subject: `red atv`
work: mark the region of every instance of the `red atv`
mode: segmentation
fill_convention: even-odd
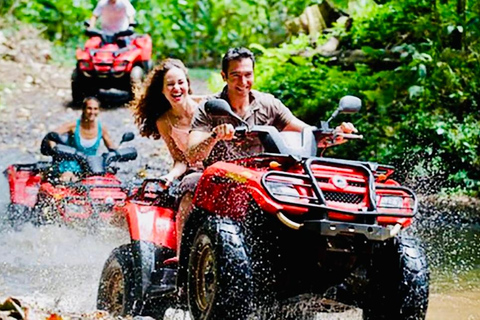
[[[280,132],[268,126],[236,127],[236,136],[243,137],[248,135],[258,137],[264,146],[265,153],[235,160],[218,162],[206,168],[196,188],[192,211],[184,225],[181,248],[176,248],[175,219],[175,195],[163,190],[159,180],[146,180],[136,194],[127,199],[125,206],[113,208],[125,215],[130,229],[131,243],[115,249],[105,264],[99,284],[97,307],[115,314],[144,314],[162,319],[166,309],[175,304],[190,311],[192,319],[268,319],[300,319],[299,315],[285,315],[284,302],[302,294],[319,294],[326,298],[362,308],[364,319],[424,319],[428,305],[429,275],[425,253],[415,238],[404,231],[411,223],[417,211],[417,200],[414,192],[391,179],[392,167],[369,162],[317,157],[317,142],[334,138],[335,133],[327,123],[339,113],[357,112],[361,106],[359,98],[348,96],[342,99],[334,115],[318,129],[305,129],[302,133]],[[211,114],[238,118],[224,100],[213,100],[206,103],[206,110]],[[179,261],[174,257],[180,249]],[[347,135],[351,139],[362,136]]]
[[[86,41],[84,49],[78,48],[76,52],[77,65],[73,72],[71,82],[73,103],[79,103],[87,96],[96,96],[100,89],[107,90],[114,88],[128,93],[130,99],[133,97],[133,86],[141,82],[145,74],[149,72],[153,66],[152,59],[152,41],[150,35],[138,35],[133,32],[133,23],[129,29],[110,35],[95,29],[87,29],[86,34],[90,38]],[[84,24],[89,27],[88,21]]]
[[[48,133],[42,143],[42,153],[53,156],[53,162],[40,162],[29,164],[12,164],[4,172],[8,180],[10,189],[10,202],[7,212],[7,218],[13,226],[18,226],[25,222],[31,222],[41,224],[56,221],[61,221],[65,222],[102,220],[109,221],[112,215],[112,205],[124,203],[130,188],[116,177],[117,168],[112,164],[116,162],[135,160],[138,155],[134,147],[122,148],[96,156],[87,156],[64,144],[67,139],[55,133]],[[55,169],[55,162],[61,160],[74,160],[79,162],[82,168],[82,173],[77,182],[71,183],[58,183],[58,173]],[[134,136],[132,132],[123,134],[121,143],[132,140]],[[47,142],[51,140],[58,144],[52,149]]]

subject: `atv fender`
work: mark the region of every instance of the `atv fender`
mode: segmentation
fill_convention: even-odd
[[[128,226],[130,235],[133,241],[141,241],[150,242],[156,245],[176,250],[176,237],[174,217],[174,210],[170,209],[134,201],[127,202],[127,203],[123,209]]]
[[[238,165],[230,163],[219,162],[206,169],[198,184],[193,202],[195,206],[217,215],[230,217],[235,219],[243,217],[252,197],[264,212],[275,214],[280,211],[286,212],[299,215],[307,212],[309,210],[303,207],[281,204],[272,200],[265,191],[261,184],[261,178],[265,173],[247,169]],[[225,199],[225,201],[218,201],[218,199]]]
[[[10,196],[10,200],[12,204],[17,204],[32,208],[33,208],[37,201],[37,197],[40,186],[41,178],[39,174],[34,171],[36,168],[36,164],[27,164],[23,165],[10,165],[4,172],[9,184]]]

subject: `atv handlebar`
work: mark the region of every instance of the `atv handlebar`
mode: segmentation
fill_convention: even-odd
[[[112,35],[108,34],[107,34],[101,30],[93,28],[88,28],[85,30],[85,34],[89,37],[98,37],[102,38],[102,41],[106,43],[110,43],[115,41],[119,38],[133,35],[135,33],[133,29],[133,27],[129,27],[128,29],[117,32]]]
[[[68,137],[63,137],[55,132],[49,132],[43,139],[41,145],[41,153],[44,155],[51,156],[58,160],[75,160],[82,164],[86,168],[86,171],[99,172],[104,171],[113,162],[125,162],[136,159],[138,155],[137,150],[133,147],[122,148],[104,153],[98,156],[91,156],[87,155],[73,147],[66,145]],[[126,132],[122,137],[120,144],[134,139],[134,134],[130,132]],[[54,142],[55,146],[51,146],[50,142]]]
[[[337,136],[340,136],[346,139],[363,139],[363,135],[353,134],[342,133],[338,133]]]
[[[136,159],[138,155],[137,150],[133,147],[129,147],[127,148],[121,148],[114,151],[111,151],[102,155],[105,159],[105,164],[107,167],[110,163],[115,162],[125,162]]]

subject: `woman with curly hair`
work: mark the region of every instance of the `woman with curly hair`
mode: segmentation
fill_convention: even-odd
[[[133,101],[132,106],[135,122],[139,128],[140,135],[157,139],[161,138],[164,139],[174,161],[173,166],[169,173],[161,177],[165,182],[166,186],[186,172],[188,166],[185,156],[188,144],[188,137],[193,116],[197,108],[198,103],[202,96],[192,97],[191,94],[190,80],[188,76],[188,71],[184,65],[180,60],[168,58],[162,61],[149,75],[147,79],[144,91]]]

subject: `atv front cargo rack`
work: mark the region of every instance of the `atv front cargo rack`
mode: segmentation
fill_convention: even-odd
[[[315,212],[316,217],[320,213],[319,219],[327,219],[329,213],[333,212],[341,214],[362,217],[367,219],[382,216],[411,218],[418,210],[418,204],[416,196],[414,192],[408,188],[399,186],[389,185],[378,186],[375,182],[375,176],[372,170],[372,164],[367,162],[361,162],[337,159],[319,158],[308,158],[301,161],[305,174],[282,172],[284,171],[270,171],[263,175],[261,182],[267,193],[273,200],[281,204],[308,208]],[[331,206],[328,202],[346,202],[353,203],[357,200],[341,189],[334,193],[325,191],[321,189],[319,182],[312,169],[312,165],[319,165],[332,166],[347,169],[351,169],[362,174],[365,179],[364,188],[364,192],[355,194],[361,196],[361,201],[365,201],[367,206],[358,211],[346,210]],[[270,185],[273,182],[295,187],[311,188],[313,196],[287,194],[275,192]],[[377,195],[388,197],[401,197],[404,204],[407,197],[410,206],[394,206],[390,205],[386,206],[378,203]],[[295,180],[301,180],[302,182],[295,182]],[[285,178],[293,178],[289,181]],[[332,195],[338,197],[332,199]]]

